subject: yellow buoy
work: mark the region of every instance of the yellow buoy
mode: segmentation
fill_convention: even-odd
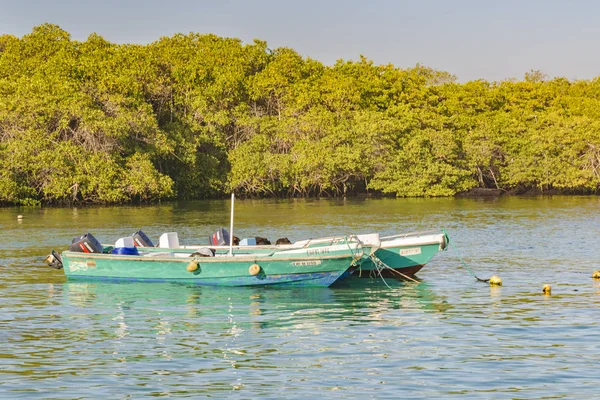
[[[199,266],[200,265],[196,262],[192,261],[187,266],[187,271],[189,272],[193,272],[197,270],[198,270]]]
[[[542,293],[543,292],[545,294],[550,295],[551,293],[551,286],[549,284],[545,284],[543,287]]]
[[[501,278],[495,275],[490,278],[489,282],[491,286],[502,286],[502,282]]]
[[[600,271],[598,270],[597,270],[593,272],[592,277],[594,279],[600,279]]]
[[[261,270],[261,267],[257,264],[252,264],[249,268],[249,273],[250,275],[255,276],[259,274]]]
[[[19,220],[23,219],[23,216],[22,215],[18,215],[17,218]]]

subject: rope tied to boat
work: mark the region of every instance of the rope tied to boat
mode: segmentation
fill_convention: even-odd
[[[399,277],[412,282],[419,284],[421,282],[417,280],[396,270],[388,265],[374,254],[381,248],[381,243],[378,236],[378,242],[377,246],[371,246],[369,255],[363,256],[372,262],[375,268],[376,273],[382,280],[387,287],[391,289],[391,287],[386,282],[382,272],[384,270],[388,270]],[[359,277],[363,276],[362,275],[362,269],[360,264],[359,267]],[[355,237],[357,241],[362,244],[360,240],[356,235]]]
[[[365,255],[363,251],[363,256],[355,260],[357,261],[364,258],[370,259],[380,247],[380,242],[379,245],[376,247],[371,246],[369,255]],[[364,245],[364,243],[359,239],[357,235],[352,235],[351,237],[357,242],[361,245],[361,250]],[[362,277],[362,262],[358,264],[359,271],[357,276]]]
[[[351,262],[350,267],[354,267],[359,260],[363,258],[364,253],[359,256],[357,255],[358,251],[358,247],[360,246],[361,252],[362,250],[362,243],[354,235],[350,237],[344,235],[344,240],[349,250],[353,257],[353,261]],[[351,241],[350,243],[351,238],[357,239],[356,240],[358,244],[358,245],[356,249],[357,251],[355,253],[350,245]],[[359,266],[360,268],[360,263]]]
[[[369,257],[375,266],[375,267],[378,272],[381,279],[385,281],[381,272],[381,271],[385,269],[389,270],[400,277],[418,284],[421,282],[407,275],[402,273],[391,267],[384,262],[380,259],[373,253]]]
[[[484,282],[486,283],[490,281],[490,278],[486,279],[484,279],[477,277],[473,271],[471,270],[467,264],[463,259],[458,248],[454,243],[453,241],[448,240],[448,247],[452,246],[456,251],[459,259],[462,265],[463,265],[470,275],[474,277],[477,281]],[[442,229],[442,231],[448,238],[448,235],[445,229]]]

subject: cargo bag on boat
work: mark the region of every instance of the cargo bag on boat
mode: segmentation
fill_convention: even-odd
[[[191,254],[190,253],[190,257],[213,257],[215,256],[215,252],[213,249],[207,248],[200,248]]]
[[[117,240],[114,247],[111,251],[111,254],[126,255],[139,255],[138,250],[134,243],[134,237],[125,237]]]
[[[102,253],[103,247],[97,239],[90,233],[85,234],[80,236],[73,239],[71,244],[68,251],[78,252],[91,253]]]

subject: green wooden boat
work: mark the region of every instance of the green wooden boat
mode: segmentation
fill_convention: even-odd
[[[438,252],[446,250],[449,244],[449,238],[444,231],[431,230],[429,231],[414,232],[382,237],[378,234],[358,235],[343,237],[329,237],[303,240],[283,245],[267,245],[233,246],[234,251],[243,254],[259,254],[271,252],[275,250],[316,248],[349,242],[359,243],[364,247],[372,249],[363,253],[363,258],[353,274],[358,277],[392,277],[410,279],[428,263]],[[180,246],[176,249],[169,249],[176,252],[187,253],[206,246]],[[209,246],[218,254],[224,254],[230,251],[230,246]],[[160,251],[160,249],[153,249],[152,251]]]
[[[287,249],[273,249],[269,252],[253,253],[234,251],[230,254],[218,254],[207,257],[201,252],[182,252],[169,249],[143,248],[135,248],[137,254],[110,254],[94,252],[77,251],[66,251],[59,255],[55,252],[45,260],[49,265],[57,267],[60,263],[68,280],[94,280],[160,282],[176,282],[186,284],[224,286],[248,286],[261,285],[326,287],[350,275],[359,264],[366,249],[358,242],[347,242],[327,246]]]
[[[411,278],[427,264],[438,252],[446,250],[449,244],[449,238],[445,232],[433,231],[428,231],[424,232],[417,232],[381,237],[381,246],[375,250],[374,256],[368,257],[363,261],[358,269],[354,271],[354,276],[365,277],[388,277]]]
[[[363,243],[368,243],[371,249],[371,253],[365,252],[361,265],[352,273],[358,277],[392,277],[410,279],[428,263],[438,252],[446,250],[449,244],[449,237],[445,231],[429,230],[430,231],[413,232],[381,237],[377,234],[361,235],[353,235],[354,240]],[[311,239],[296,242],[289,246],[295,247],[299,246],[306,247],[312,247],[334,242],[340,238],[325,238],[321,239]]]

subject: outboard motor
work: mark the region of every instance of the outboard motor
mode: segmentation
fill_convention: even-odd
[[[209,238],[209,244],[213,246],[220,246],[229,245],[229,232],[223,228],[220,228],[219,230],[212,234]]]
[[[74,238],[69,248],[69,251],[77,252],[92,253],[102,253],[103,247],[97,239],[90,233],[83,234],[85,235]]]
[[[63,267],[62,258],[59,253],[58,253],[53,250],[52,250],[51,254],[46,257],[45,259],[45,263],[50,267],[56,269],[62,269]]]
[[[140,230],[138,231],[132,235],[133,240],[136,247],[155,247],[153,243],[147,236],[143,231]]]

